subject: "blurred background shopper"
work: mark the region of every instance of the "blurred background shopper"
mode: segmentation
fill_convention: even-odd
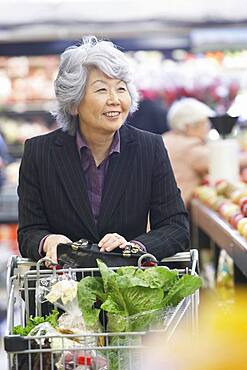
[[[184,98],[174,102],[168,112],[167,119],[171,130],[162,135],[170,158],[176,180],[181,191],[183,199],[187,208],[188,208],[195,188],[200,185],[207,174],[209,169],[209,147],[206,145],[210,128],[211,128],[209,117],[215,116],[215,112],[205,104],[194,98]],[[240,151],[239,158],[239,163],[241,169],[247,166],[247,151]]]
[[[62,55],[58,75],[55,82],[55,90],[58,106],[56,113],[56,119],[61,128],[47,135],[39,136],[26,141],[24,153],[20,169],[18,192],[19,196],[19,220],[18,239],[22,256],[37,260],[44,254],[56,261],[57,244],[85,238],[99,244],[100,250],[110,252],[118,247],[124,248],[127,242],[132,242],[161,258],[184,250],[187,246],[189,238],[187,215],[161,136],[138,130],[130,126],[124,124],[128,114],[137,110],[138,98],[129,65],[124,54],[110,42],[99,41],[94,37],[86,37],[81,45],[68,48]],[[150,213],[151,232],[146,233],[148,213]]]
[[[180,187],[183,199],[187,207],[188,207],[190,201],[194,190],[201,182],[208,170],[208,158],[209,152],[206,143],[210,127],[210,122],[208,117],[213,116],[214,112],[205,104],[193,98],[185,98],[174,103],[173,104],[168,112],[168,123],[171,129],[171,130],[163,135],[163,138],[170,158],[178,185]]]

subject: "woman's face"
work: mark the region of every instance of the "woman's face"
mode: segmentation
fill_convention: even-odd
[[[78,110],[80,122],[80,127],[82,131],[102,133],[103,134],[111,134],[117,131],[122,126],[128,115],[131,104],[131,98],[126,85],[123,81],[114,78],[110,78],[97,68],[93,68],[89,71],[89,75],[85,91],[85,95],[79,105]]]
[[[188,136],[196,137],[202,140],[206,140],[210,129],[210,122],[208,118],[205,118],[204,120],[198,121],[196,125],[188,125],[186,129],[186,132]]]

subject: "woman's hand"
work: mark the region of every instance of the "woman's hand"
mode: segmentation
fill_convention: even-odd
[[[110,252],[119,247],[119,248],[124,249],[126,245],[128,243],[126,239],[120,235],[116,233],[111,233],[107,234],[102,238],[98,244],[101,252]]]
[[[43,246],[43,250],[46,255],[46,257],[49,257],[55,263],[57,263],[57,247],[59,243],[67,243],[72,242],[70,239],[63,235],[56,234],[52,234],[48,236],[47,237]],[[49,262],[45,262],[46,266],[49,267],[50,265],[50,263]]]

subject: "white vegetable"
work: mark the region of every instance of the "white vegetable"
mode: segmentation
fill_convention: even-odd
[[[46,298],[49,302],[54,303],[60,299],[61,299],[62,303],[65,304],[71,301],[76,298],[77,294],[77,288],[78,282],[75,282],[77,281],[70,279],[72,280],[62,280],[55,284],[51,287],[51,291],[46,295]]]

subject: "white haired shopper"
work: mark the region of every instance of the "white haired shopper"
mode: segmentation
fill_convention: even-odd
[[[208,172],[209,162],[209,151],[207,146],[205,145],[210,127],[209,117],[215,116],[215,112],[205,104],[193,98],[184,98],[173,104],[168,112],[167,120],[171,130],[167,133],[163,134],[163,138],[171,161],[175,177],[182,194],[186,207],[188,207],[190,202],[193,191],[196,186],[200,185],[203,178]],[[247,152],[240,152],[240,168],[247,167]]]
[[[19,198],[19,224],[18,235],[19,245],[22,256],[36,260],[45,255],[57,261],[57,244],[78,240],[83,238],[98,244],[101,252],[110,252],[118,248],[123,248],[130,242],[154,255],[159,259],[187,249],[189,234],[187,214],[173,174],[172,168],[161,136],[136,129],[126,124],[128,114],[135,111],[138,105],[138,97],[128,62],[124,54],[109,41],[98,41],[95,36],[85,37],[80,45],[68,48],[62,55],[58,75],[55,82],[55,90],[58,106],[55,116],[61,128],[47,135],[36,137],[26,141],[21,165],[18,190]],[[151,231],[146,232],[149,212],[150,216]]]
[[[207,146],[205,145],[210,127],[209,117],[214,115],[214,111],[210,109],[207,105],[193,98],[184,98],[173,104],[168,112],[167,120],[171,130],[163,135],[164,142],[167,149],[178,185],[180,187],[185,204],[188,208],[193,191],[201,182],[203,177],[208,171],[208,157],[209,155]]]

